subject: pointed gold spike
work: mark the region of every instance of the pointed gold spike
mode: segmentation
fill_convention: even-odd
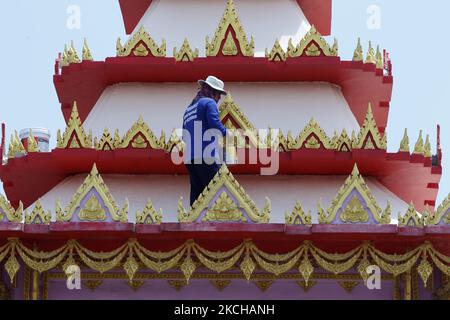
[[[404,134],[400,144],[400,148],[399,151],[402,152],[408,152],[409,154],[410,150],[409,139],[407,129],[405,129],[404,132]]]
[[[415,145],[413,153],[416,154],[420,155],[424,155],[425,149],[424,151],[424,147],[423,134],[421,129],[419,135],[419,136],[417,141]]]
[[[353,61],[358,62],[364,61],[364,54],[361,43],[361,39],[359,37],[358,39],[357,46],[354,52]]]

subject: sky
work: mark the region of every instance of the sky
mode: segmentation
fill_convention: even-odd
[[[394,88],[387,131],[389,152],[397,152],[405,127],[409,130],[410,142],[413,147],[421,129],[431,137],[433,151],[436,147],[436,125],[441,124],[441,142],[443,150],[443,172],[437,204],[441,203],[450,192],[450,68],[448,32],[449,28],[447,24],[450,1],[432,0],[424,2],[401,0],[333,0],[333,34],[339,41],[341,59],[348,60],[352,58],[357,38],[361,37],[365,50],[369,40],[390,52],[394,71]],[[117,37],[126,38],[122,21],[118,0],[16,0],[2,2],[0,12],[0,28],[2,43],[0,54],[1,85],[0,94],[0,123],[6,123],[8,138],[12,131],[30,127],[47,127],[53,135],[51,146],[56,144],[55,131],[66,128],[53,84],[54,62],[58,52],[63,50],[64,44],[74,40],[77,48],[81,48],[84,36],[88,39],[94,59],[99,60],[115,55],[115,48]],[[72,13],[67,11],[74,5],[80,7],[80,29],[67,28],[67,21]],[[4,191],[0,183],[0,192]]]

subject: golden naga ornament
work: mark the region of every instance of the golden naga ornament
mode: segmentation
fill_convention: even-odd
[[[288,143],[289,149],[293,150],[297,150],[302,148],[311,149],[318,149],[322,147],[325,149],[331,149],[331,142],[325,132],[318,124],[315,119],[311,119],[307,125],[294,141],[288,133]]]
[[[62,67],[71,65],[72,64],[80,63],[81,61],[75,48],[74,45],[73,40],[68,48],[66,44],[62,56],[61,65]]]
[[[353,146],[354,149],[376,149],[387,150],[387,138],[386,133],[382,136],[377,127],[373,114],[371,104],[369,103],[368,109],[365,120],[356,140],[356,142]]]
[[[361,62],[364,61],[364,54],[363,49],[361,44],[361,40],[362,39],[358,38],[357,46],[354,52],[353,61],[357,62]]]
[[[188,213],[183,207],[181,198],[179,202],[178,218],[180,222],[195,222],[201,217],[202,213],[209,213],[208,220],[221,211],[221,204],[230,211],[233,218],[236,216],[236,207],[240,210],[241,214],[251,220],[247,222],[266,223],[270,220],[270,214],[271,206],[270,201],[267,197],[264,208],[260,211],[252,200],[228,169],[224,164],[219,171],[192,206]],[[227,193],[226,192],[225,197],[221,191],[221,200],[217,203],[211,203],[220,190],[224,191],[223,188],[227,190],[230,195],[235,199],[235,207],[230,204]],[[212,207],[214,210],[210,211]]]
[[[223,56],[236,56],[240,52],[243,56],[250,57],[254,57],[254,40],[252,36],[250,42],[249,42],[237,14],[233,0],[228,0],[226,8],[221,21],[220,22],[213,39],[211,42],[208,36],[206,38],[206,56],[218,56],[221,48]],[[235,37],[233,37],[232,31],[234,31]]]
[[[149,225],[150,224],[157,225],[161,224],[163,213],[161,208],[159,212],[158,213],[155,209],[151,200],[152,199],[148,199],[147,203],[143,211],[138,210],[136,214],[136,224],[145,224]]]
[[[309,209],[308,213],[305,213],[300,202],[301,201],[297,201],[293,210],[291,214],[286,213],[285,217],[285,221],[286,225],[312,225],[312,221],[311,212]]]
[[[174,55],[176,61],[179,62],[190,62],[194,61],[195,58],[198,58],[199,54],[199,50],[198,49],[192,50],[187,39],[185,39],[182,46],[178,52],[176,46],[173,51],[173,57]]]
[[[17,131],[15,131],[15,135],[11,135],[10,144],[9,143],[8,154],[8,158],[11,159],[15,158],[16,156],[20,156],[25,155],[26,151],[24,146],[21,141],[18,135]]]
[[[241,211],[234,202],[228,195],[224,190],[217,199],[212,207],[208,209],[205,216],[202,220],[204,222],[239,222],[247,222],[247,218],[244,217]]]
[[[425,153],[423,137],[422,130],[420,130],[419,136],[414,148],[413,154],[422,155],[426,154]]]
[[[410,150],[409,139],[407,129],[405,129],[403,137],[401,141],[400,146],[399,152],[408,152],[409,154]]]
[[[58,201],[56,208],[56,218],[57,222],[68,222],[72,220],[74,213],[78,212],[78,218],[82,221],[106,221],[109,214],[112,221],[125,223],[129,221],[127,216],[129,204],[127,199],[125,201],[125,205],[120,211],[112,195],[99,173],[95,164],[94,165],[90,173],[76,192],[69,203],[63,211]],[[82,203],[86,199],[88,200],[83,206]]]
[[[376,55],[374,50],[372,46],[372,44],[369,40],[369,47],[367,55],[365,62],[367,64],[375,64],[375,66],[377,62],[376,59]]]
[[[140,149],[148,148],[159,149],[165,149],[165,146],[160,144],[160,139],[157,138],[145,122],[141,115],[138,120],[126,134],[121,141],[117,147],[121,149],[131,148]]]
[[[21,223],[23,218],[23,203],[21,202],[20,201],[19,206],[16,211],[11,205],[9,201],[2,195],[0,193],[0,222],[5,220],[9,222],[16,223]]]
[[[86,37],[84,40],[84,43],[82,51],[82,60],[85,61],[93,61],[93,59],[90,48],[89,48]]]
[[[25,213],[25,223],[28,224],[50,224],[51,220],[51,214],[50,210],[46,212],[43,208],[39,198],[39,200],[35,203],[35,206],[30,215],[26,210]]]
[[[266,59],[267,57],[269,61],[276,61],[274,62],[286,61],[287,57],[287,54],[283,49],[280,44],[278,39],[277,39],[271,51],[270,52],[266,49],[265,53]]]
[[[158,57],[166,57],[166,42],[163,38],[161,46],[158,46],[156,43],[145,30],[142,25],[139,30],[126,42],[125,46],[122,46],[120,37],[117,41],[117,57],[127,57],[131,56],[140,57],[145,57],[149,56]]]
[[[316,29],[314,25],[311,28],[296,47],[292,44],[291,38],[288,43],[288,47],[287,54],[288,57],[296,57],[307,56],[311,57],[324,56],[338,56],[338,43],[336,38],[332,48],[326,41]]]
[[[81,120],[79,116],[76,102],[74,102],[70,118],[67,124],[65,131],[62,136],[59,129],[57,135],[57,148],[63,149],[80,148],[92,148],[92,135],[91,131],[87,136],[82,125]]]
[[[390,211],[390,203],[383,213],[363,178],[360,174],[356,163],[351,174],[346,180],[344,184],[339,191],[337,195],[332,201],[331,205],[328,209],[326,214],[319,203],[319,223],[324,224],[329,224],[336,220],[337,216],[344,223],[369,223],[369,217],[372,216],[376,224],[388,224],[391,222]],[[349,202],[344,207],[345,201],[351,197]],[[356,192],[359,196],[359,197],[355,195],[351,196]],[[363,199],[365,206],[361,203]]]
[[[434,213],[435,214],[431,214],[424,220],[425,224],[429,226],[442,225],[450,225],[450,193],[439,207],[438,207]]]
[[[37,142],[34,136],[33,137],[32,129],[30,129],[29,132],[29,136],[27,140],[27,152],[30,153],[39,152],[39,147]]]
[[[424,220],[418,213],[415,208],[413,203],[411,202],[408,208],[406,213],[402,216],[400,212],[398,214],[398,225],[402,227],[408,226],[409,227],[423,227],[424,225]]]

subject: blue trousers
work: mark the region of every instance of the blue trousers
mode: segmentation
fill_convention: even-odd
[[[216,164],[207,164],[203,163],[201,164],[186,164],[187,169],[189,173],[190,179],[191,190],[190,195],[190,205],[192,206],[193,204],[217,173],[220,169],[220,165]]]

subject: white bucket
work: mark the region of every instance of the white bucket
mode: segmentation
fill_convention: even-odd
[[[27,129],[22,129],[19,134],[19,137],[23,145],[27,148],[29,135],[30,135],[30,129],[31,129],[33,135],[38,144],[38,149],[39,147],[40,152],[48,152],[49,150],[49,142],[51,135],[48,129],[44,128],[26,128]]]

